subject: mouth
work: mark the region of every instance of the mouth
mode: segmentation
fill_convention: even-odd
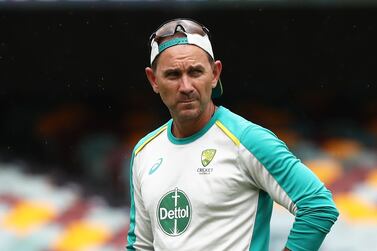
[[[195,100],[193,99],[189,99],[191,100],[182,100],[178,101],[178,103],[187,104],[193,103]]]

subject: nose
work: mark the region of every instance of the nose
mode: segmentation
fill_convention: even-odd
[[[187,95],[193,92],[194,90],[193,83],[191,78],[185,74],[183,74],[180,81],[179,90],[182,93]]]

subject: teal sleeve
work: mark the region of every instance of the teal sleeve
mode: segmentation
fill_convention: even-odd
[[[129,229],[127,237],[127,243],[126,250],[128,251],[135,250],[134,244],[136,240],[135,229],[135,210],[134,195],[133,176],[133,167],[134,153],[133,153],[131,158],[130,169],[130,195],[130,214],[129,212],[130,222]]]
[[[294,251],[305,251],[318,250],[328,232],[337,219],[339,214],[332,198],[331,193],[310,169],[308,168],[288,150],[287,146],[270,131],[262,127],[253,124],[244,131],[241,137],[241,143],[251,152],[285,192],[293,202],[297,209],[295,213],[295,221],[288,237],[286,247]],[[270,192],[272,188],[267,187],[266,191]]]

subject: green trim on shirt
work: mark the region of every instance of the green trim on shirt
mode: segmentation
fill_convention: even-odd
[[[269,195],[264,191],[260,190],[258,200],[258,205],[254,224],[253,235],[252,233],[253,238],[251,241],[249,251],[260,250],[269,250],[270,228],[269,224],[272,212],[273,202]]]
[[[134,245],[135,241],[136,243],[135,226],[135,217],[136,215],[135,210],[134,194],[133,175],[132,165],[133,166],[134,155],[133,153],[131,158],[130,165],[130,201],[131,199],[130,206],[130,225],[127,238],[127,250],[135,250]]]

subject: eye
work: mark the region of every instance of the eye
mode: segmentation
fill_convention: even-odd
[[[166,72],[164,73],[166,74],[164,74],[166,78],[170,79],[174,79],[179,78],[181,74],[180,71],[174,70],[170,70]]]
[[[190,75],[194,77],[198,77],[202,75],[203,74],[203,70],[199,68],[194,68],[190,70],[189,73]]]

